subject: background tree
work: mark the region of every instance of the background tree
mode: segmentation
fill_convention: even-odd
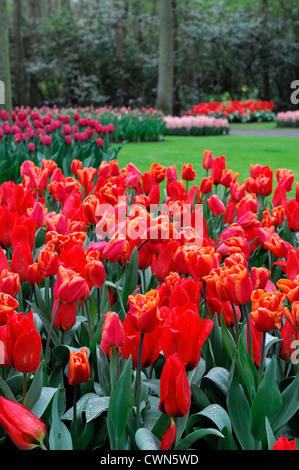
[[[27,97],[26,78],[24,58],[25,57],[24,44],[22,33],[23,15],[22,16],[23,9],[22,0],[14,0],[13,19],[14,46],[14,84],[16,101],[19,103],[27,104]]]
[[[173,60],[174,38],[173,6],[172,0],[171,0],[159,0],[158,3],[159,25],[159,63],[158,76],[157,99],[157,108],[162,110],[166,114],[172,114],[173,108],[173,76],[174,64]]]
[[[165,62],[160,54],[160,35],[167,30],[160,21],[158,3],[141,0],[8,0],[9,14],[10,59],[12,74],[13,105],[40,104],[64,106],[108,106],[154,107],[158,106],[179,115],[190,109],[200,101],[231,99],[272,99],[276,105],[276,111],[292,109],[290,98],[290,83],[299,77],[299,4],[297,0],[194,0],[163,0],[160,6],[169,9],[171,21],[172,39],[165,40]],[[22,1],[21,24],[17,5]],[[26,89],[26,94],[19,92],[22,84]],[[25,56],[22,62],[22,48]],[[165,108],[162,99],[167,101]]]
[[[10,48],[9,43],[8,20],[7,0],[0,0],[0,59],[0,80],[4,83],[5,91],[5,103],[2,107],[11,113],[12,107],[11,79],[11,71],[9,51]]]

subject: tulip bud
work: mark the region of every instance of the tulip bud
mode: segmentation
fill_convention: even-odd
[[[223,202],[222,202],[217,194],[213,194],[208,200],[208,205],[212,213],[217,216],[221,215],[225,213],[225,206]]]
[[[185,416],[189,411],[191,404],[191,394],[189,382],[183,362],[179,358],[176,353],[167,358],[162,370],[160,381],[160,397],[159,410],[172,418]]]
[[[175,441],[176,437],[176,424],[174,419],[171,419],[170,424],[163,436],[161,441],[160,450],[169,450],[172,446]]]
[[[36,416],[30,411],[18,402],[9,400],[1,396],[0,399],[0,422],[5,431],[20,451],[21,450],[30,450],[41,445],[46,434],[46,428],[44,422]]]
[[[193,181],[196,177],[196,172],[193,168],[192,164],[184,164],[182,167],[182,173],[181,175],[183,180],[189,181]]]
[[[123,324],[121,322],[119,316],[116,312],[106,312],[104,319],[104,322],[102,330],[101,348],[105,351],[124,346],[125,344],[125,336]]]
[[[68,380],[70,385],[76,384],[87,383],[90,377],[90,366],[88,356],[87,348],[85,346],[81,351],[77,352],[73,351],[70,351],[69,360],[68,376]]]

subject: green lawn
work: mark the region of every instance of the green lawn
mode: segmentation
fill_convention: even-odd
[[[198,174],[198,178],[205,176],[205,171],[202,167],[202,158],[204,150],[212,150],[213,157],[225,155],[228,168],[240,173],[239,181],[242,181],[249,176],[249,172],[250,164],[256,164],[269,165],[275,171],[279,168],[285,168],[293,170],[295,177],[295,181],[299,181],[299,138],[289,137],[258,137],[252,136],[248,137],[228,135],[229,136],[201,137],[166,137],[164,142],[154,143],[127,143],[120,152],[118,158],[120,166],[124,166],[130,162],[134,163],[142,172],[148,171],[153,162],[158,162],[165,166],[169,166],[176,165],[179,174],[183,163],[192,163]]]
[[[278,131],[290,129],[292,130],[296,130],[296,128],[292,127],[278,127],[276,121],[271,121],[273,122],[264,122],[258,123],[260,122],[239,123],[230,123],[230,127],[231,129],[250,130],[274,130]]]
[[[272,129],[278,130],[282,128],[278,128],[276,122],[271,121],[273,122],[265,122],[257,123],[259,122],[241,123],[230,123],[230,127],[231,129],[250,130],[274,130]]]

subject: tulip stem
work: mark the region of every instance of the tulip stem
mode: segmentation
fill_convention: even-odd
[[[250,317],[247,304],[244,305],[244,306],[246,321],[247,325],[248,337],[249,349],[249,353],[252,360],[253,358],[253,352],[252,337],[252,333],[250,321]]]
[[[116,360],[116,382],[117,382],[120,376],[120,362],[119,351],[119,347],[117,347],[115,348]]]
[[[79,386],[78,384],[74,384],[73,406],[73,412],[72,429],[72,433],[74,446],[76,445],[77,439],[77,406],[78,390]]]
[[[100,323],[101,313],[101,304],[100,287],[97,287],[97,295],[98,311],[98,320]]]
[[[27,391],[27,373],[23,373],[23,405],[25,400],[25,399]]]
[[[138,356],[136,375],[134,389],[134,403],[136,406],[137,430],[140,426],[140,408],[141,386],[141,375],[142,353],[143,343],[144,337],[144,333],[141,333],[140,338]]]
[[[207,288],[206,283],[207,282],[203,281],[203,287],[204,303],[204,318],[207,318]]]
[[[260,359],[260,363],[258,377],[258,386],[260,385],[263,375],[264,366],[265,352],[266,333],[267,332],[263,332],[262,339],[261,352]]]
[[[113,393],[116,386],[118,373],[117,356],[116,348],[112,348],[110,354],[110,373],[111,393],[111,397]]]
[[[236,311],[235,305],[232,301],[231,303],[233,310],[235,323],[236,337],[236,347],[238,351],[239,337],[239,323]]]
[[[92,334],[91,321],[89,307],[88,301],[83,302],[85,303],[87,317],[88,323],[89,334],[89,338],[91,341]]]
[[[54,314],[52,318],[52,320],[49,328],[47,340],[45,351],[45,360],[47,363],[47,359],[50,342],[53,329],[55,320],[59,309],[61,305],[61,301],[59,301],[58,305]]]

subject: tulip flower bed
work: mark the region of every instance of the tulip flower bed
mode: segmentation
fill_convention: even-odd
[[[165,116],[166,128],[166,135],[186,136],[189,135],[196,136],[219,135],[225,135],[229,134],[229,124],[227,119],[215,118],[204,116],[184,116],[180,117],[172,116]]]
[[[299,111],[288,111],[286,112],[281,112],[277,114],[277,126],[280,127],[295,127],[295,128],[299,127]]]
[[[249,122],[261,122],[276,121],[276,116],[274,112],[275,105],[272,101],[250,100],[246,100],[242,101],[238,100],[229,100],[226,102],[217,101],[213,102],[204,102],[194,106],[192,110],[185,113],[194,116],[201,115],[219,117],[225,118],[229,120],[229,122],[240,122],[244,123]]]
[[[10,115],[4,110],[0,110],[0,155],[1,173],[0,182],[18,179],[21,164],[29,158],[37,165],[41,165],[41,159],[46,158],[55,161],[66,177],[70,176],[70,164],[74,155],[83,162],[85,166],[98,166],[103,159],[109,160],[115,158],[121,147],[111,147],[109,141],[114,132],[114,127],[112,123],[102,124],[96,117],[80,117],[78,110],[60,110],[56,108],[52,109],[45,107],[39,110],[27,108],[23,109],[16,108]]]
[[[109,107],[105,107],[92,111],[99,118],[103,125],[113,124],[114,127],[113,140],[120,143],[124,141],[133,142],[154,142],[163,140],[166,130],[166,126],[164,120],[164,116],[162,112],[153,108],[149,108],[133,109],[129,107],[113,108]]]
[[[277,185],[274,191],[273,172],[269,166],[252,165],[244,183],[238,180],[239,174],[226,167],[225,156],[214,157],[210,151],[204,151],[201,169],[186,163],[181,169],[154,164],[143,174],[131,162],[121,169],[116,159],[104,161],[97,167],[85,167],[79,159],[73,159],[70,166],[71,176],[66,177],[54,160],[42,159],[40,166],[27,159],[20,167],[21,182],[6,181],[1,186],[0,229],[0,446],[2,450],[28,449],[121,451],[143,450],[248,450],[295,449],[298,435],[299,383],[298,360],[299,254],[297,233],[299,229],[299,186],[294,199],[287,198],[295,179],[292,170],[282,169],[276,172]],[[166,184],[166,198],[161,190],[161,183]],[[195,177],[200,175],[200,186],[194,184]]]

